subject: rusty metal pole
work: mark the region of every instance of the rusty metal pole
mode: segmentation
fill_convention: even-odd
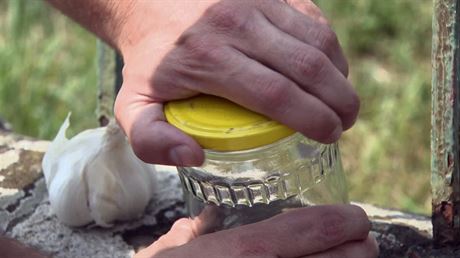
[[[460,87],[459,24],[459,8],[460,0],[434,0],[433,30],[432,61],[432,129],[431,135],[432,169],[432,217],[434,246],[438,248],[460,244],[460,152],[459,148],[460,118]]]
[[[116,68],[115,51],[111,47],[104,43],[100,39],[97,42],[97,50],[98,72],[98,91],[97,108],[96,112],[97,116],[100,126],[104,126],[108,124],[109,120],[113,117],[113,106],[115,97],[114,86],[116,82]]]
[[[98,71],[97,69],[98,77],[98,84],[97,107],[96,113],[100,126],[106,126],[110,119],[114,117],[113,110],[114,100],[120,89],[122,84],[122,75],[123,61],[120,55],[111,47],[100,40],[97,40],[97,53]]]

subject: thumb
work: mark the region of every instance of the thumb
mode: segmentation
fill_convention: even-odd
[[[204,153],[200,146],[191,138],[175,127],[167,123],[163,111],[163,103],[154,102],[147,96],[139,95],[125,89],[129,87],[122,87],[117,97],[115,104],[115,115],[118,122],[125,132],[136,155],[144,162],[158,164],[184,166],[197,166],[201,165],[204,159]]]
[[[185,244],[189,242],[199,236],[196,230],[196,226],[193,220],[187,218],[183,218],[176,221],[168,232],[164,235],[159,238],[153,245],[158,247],[156,248],[167,249]]]
[[[169,232],[162,236],[156,241],[152,244],[146,248],[138,252],[133,258],[150,258],[162,252],[175,247],[183,245],[191,241],[197,237],[196,227],[193,220],[185,218],[182,218],[175,222]]]

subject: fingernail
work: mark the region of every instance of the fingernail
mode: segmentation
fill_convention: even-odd
[[[169,151],[169,157],[172,162],[176,165],[181,166],[191,166],[196,165],[197,162],[195,161],[193,153],[191,149],[186,145],[180,145],[175,147]]]

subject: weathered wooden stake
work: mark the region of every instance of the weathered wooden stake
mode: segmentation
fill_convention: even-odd
[[[438,248],[451,245],[460,245],[460,152],[459,148],[460,118],[460,92],[459,31],[459,8],[460,0],[434,0],[433,30],[432,61],[432,124],[431,141],[432,163],[432,215],[434,246]]]

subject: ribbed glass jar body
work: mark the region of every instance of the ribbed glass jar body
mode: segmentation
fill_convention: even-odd
[[[204,223],[206,233],[234,227],[259,221],[271,217],[288,209],[321,204],[348,203],[347,188],[337,144],[326,145],[315,142],[306,138],[300,134],[296,133],[272,144],[250,150],[229,152],[205,151],[206,157],[205,163],[200,167],[180,167],[178,170],[183,187],[186,204],[192,218],[200,219]]]

